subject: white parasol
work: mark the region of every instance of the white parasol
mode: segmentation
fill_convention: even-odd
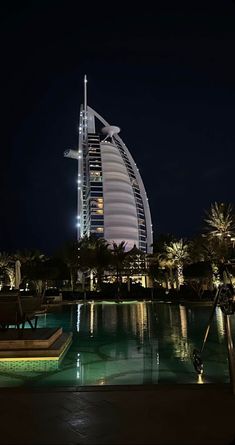
[[[19,289],[19,288],[21,281],[21,264],[19,260],[16,260],[15,265],[15,289]]]

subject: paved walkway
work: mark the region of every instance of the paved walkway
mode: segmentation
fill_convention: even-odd
[[[46,391],[0,390],[0,444],[9,445],[23,445],[96,444],[157,444],[161,445],[180,444],[184,445],[232,444],[235,438],[235,398],[232,394],[228,385],[172,385],[160,386],[149,388],[137,387],[119,387],[76,391],[51,390]]]

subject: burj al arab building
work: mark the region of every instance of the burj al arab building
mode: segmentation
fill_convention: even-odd
[[[113,241],[118,244],[125,240],[127,250],[131,249],[134,245],[145,253],[150,253],[152,249],[152,225],[148,200],[141,176],[131,154],[119,135],[120,128],[110,124],[93,109],[87,105],[87,80],[85,75],[84,80],[84,103],[80,108],[79,137],[78,150],[66,150],[64,156],[78,161],[78,177],[77,181],[78,203],[77,217],[78,239],[86,235],[89,236],[93,233],[100,237],[104,237],[111,245]]]

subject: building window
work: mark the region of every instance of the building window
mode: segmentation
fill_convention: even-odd
[[[95,192],[91,191],[91,196],[94,197],[100,197],[98,196],[102,195],[102,191],[98,192]]]
[[[98,233],[103,233],[104,232],[104,228],[102,227],[97,227],[96,230]]]
[[[102,177],[91,177],[91,185],[95,182],[102,182]]]
[[[94,209],[101,209],[102,212],[103,210],[103,199],[101,198],[97,198],[99,199],[92,199],[90,202],[91,208]]]
[[[98,191],[102,192],[102,183],[100,186],[96,184],[94,185],[91,184],[91,191],[94,192],[100,192]]]
[[[92,220],[100,220],[98,221],[103,220],[103,214],[96,214],[96,210],[94,213],[92,210]]]

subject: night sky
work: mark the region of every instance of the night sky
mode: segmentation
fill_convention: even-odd
[[[83,75],[88,75],[88,103],[111,124],[120,126],[122,130],[120,135],[133,155],[142,176],[149,199],[155,234],[170,232],[178,236],[190,237],[201,230],[204,211],[215,201],[234,202],[235,132],[235,3],[229,0],[214,1],[156,2],[156,12],[147,1],[128,9],[125,3],[97,2],[81,6],[81,2],[40,0],[2,4],[0,24],[1,44],[1,115],[0,201],[1,205],[0,232],[0,250],[14,251],[21,248],[38,249],[50,254],[76,235],[76,162],[63,157],[64,149],[77,147],[79,110],[83,97]]]

